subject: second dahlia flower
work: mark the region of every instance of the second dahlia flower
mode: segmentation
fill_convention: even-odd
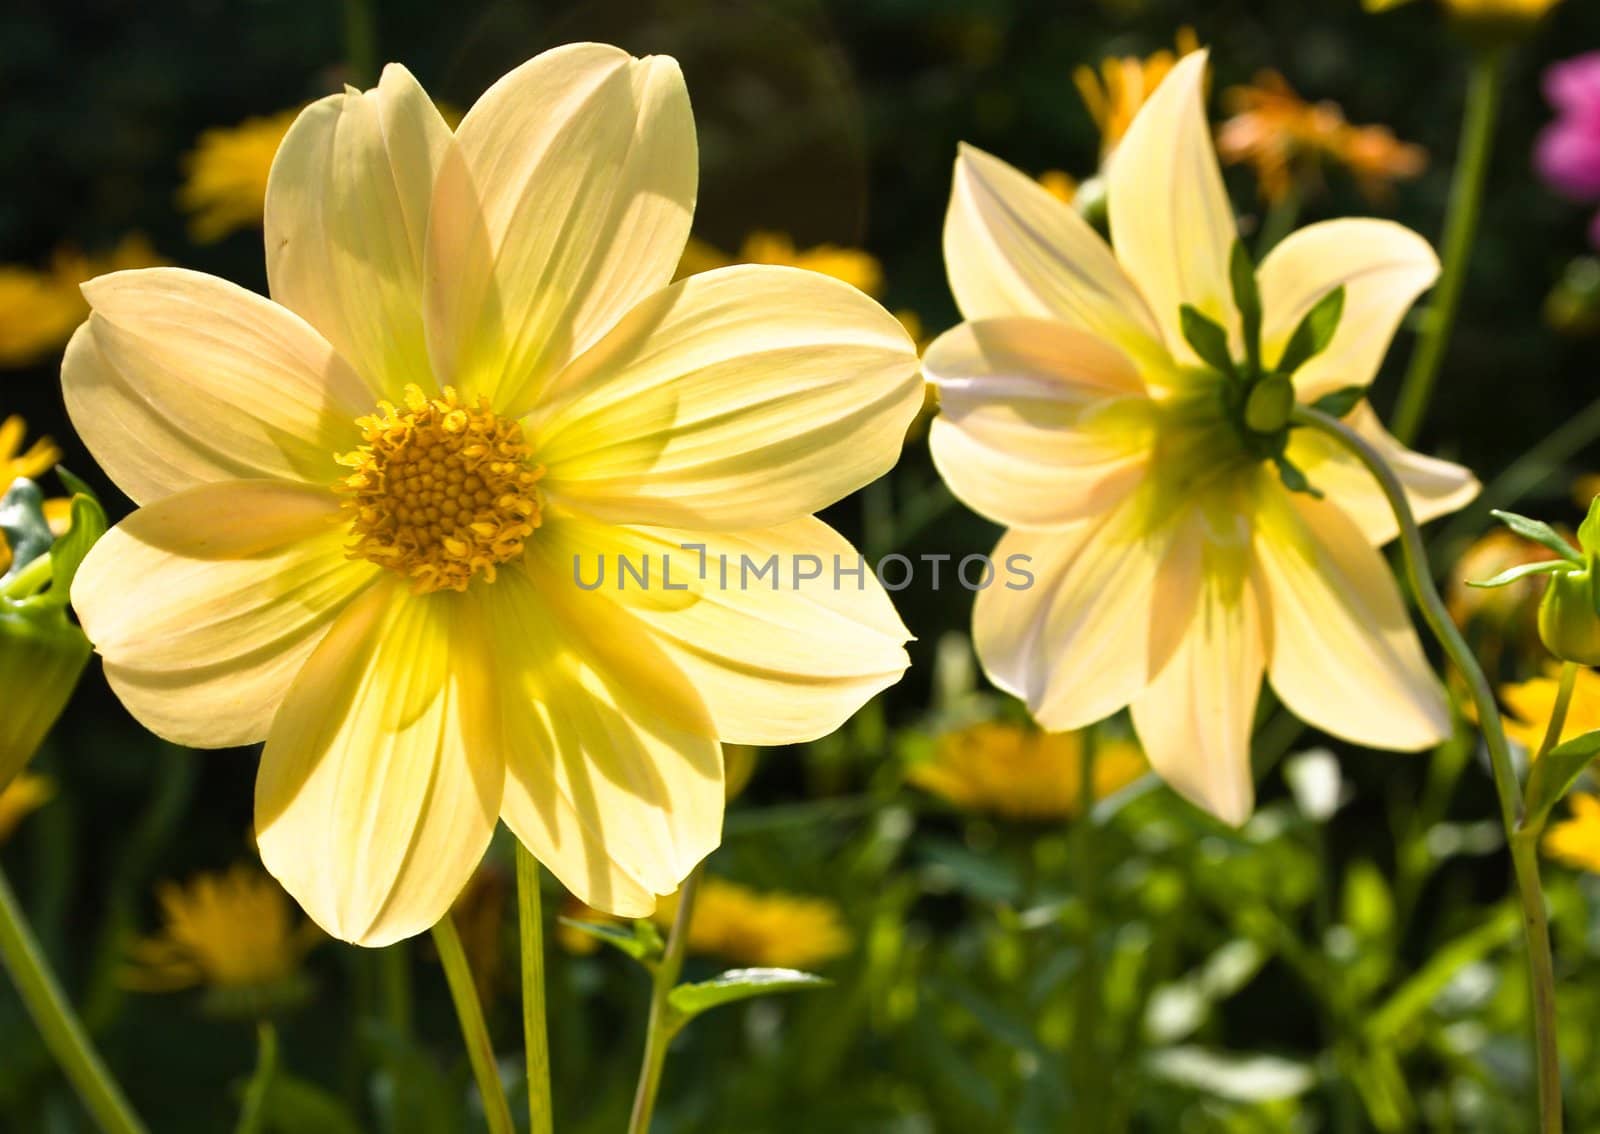
[[[924,363],[942,398],[931,436],[933,459],[954,492],[972,508],[1009,528],[994,557],[1029,556],[1036,582],[1025,590],[995,584],[978,595],[973,628],[980,659],[993,682],[1023,699],[1048,730],[1075,730],[1126,707],[1151,764],[1175,789],[1222,819],[1240,824],[1254,807],[1248,748],[1263,674],[1289,710],[1328,733],[1377,747],[1412,751],[1438,743],[1450,729],[1444,693],[1426,661],[1380,547],[1396,535],[1396,523],[1375,482],[1357,462],[1320,435],[1288,428],[1289,405],[1370,383],[1404,312],[1438,273],[1427,242],[1395,223],[1345,219],[1304,228],[1274,248],[1248,286],[1262,310],[1243,313],[1236,299],[1236,228],[1203,112],[1204,53],[1185,56],[1142,108],[1113,156],[1108,174],[1111,247],[1071,210],[1008,164],[968,146],[959,156],[943,242],[951,286],[966,321],[931,344]],[[1348,419],[1395,466],[1423,520],[1461,506],[1477,489],[1468,470],[1403,450],[1363,404]],[[1343,313],[1330,340],[1304,364],[1285,359],[1295,332],[1342,287]],[[1206,361],[1190,342],[1205,326],[1215,331]],[[1288,487],[1297,474],[1318,494]]]

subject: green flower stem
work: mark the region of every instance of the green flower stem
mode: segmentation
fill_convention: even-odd
[[[398,1037],[410,1037],[413,1025],[413,1011],[411,981],[411,954],[408,942],[402,941],[377,951],[376,961],[380,990],[380,1002],[383,1021]]]
[[[530,1134],[553,1134],[554,1128],[546,1009],[544,952],[539,863],[519,841],[516,845],[517,879],[523,1001],[523,1021],[526,1055]]]
[[[1298,184],[1291,184],[1285,194],[1271,204],[1262,223],[1254,254],[1258,262],[1279,243],[1293,231],[1299,218],[1302,202],[1302,194]]]
[[[270,1021],[262,1020],[257,1024],[258,1044],[258,1057],[256,1069],[246,1089],[240,1118],[235,1134],[260,1134],[265,1116],[265,1103],[268,1091],[277,1070],[278,1058],[278,1038],[275,1026]]]
[[[1420,532],[1401,483],[1380,455],[1358,434],[1338,420],[1308,407],[1297,406],[1292,417],[1294,423],[1319,430],[1352,452],[1377,480],[1399,524],[1407,578],[1424,618],[1446,652],[1466,680],[1488,750],[1521,903],[1534,1010],[1540,1134],[1560,1134],[1562,1123],[1559,1058],[1556,1041],[1554,975],[1548,928],[1536,857],[1537,833],[1519,828],[1523,797],[1512,763],[1498,706],[1488,680],[1447,611],[1432,578]]]
[[[1480,49],[1473,59],[1443,238],[1442,275],[1428,312],[1428,321],[1405,374],[1394,412],[1392,432],[1404,444],[1412,444],[1421,428],[1449,342],[1464,287],[1479,218],[1496,126],[1505,55],[1502,49]]]
[[[354,86],[365,87],[378,79],[377,40],[374,13],[374,0],[344,0],[345,61],[349,72],[349,80]]]
[[[645,1048],[627,1134],[648,1134],[659,1088],[668,1047],[678,1028],[668,998],[681,972],[687,948],[692,913],[704,866],[703,862],[693,870],[680,889],[678,905],[664,953],[654,970]]]
[[[451,915],[447,914],[432,930],[434,940],[454,1003],[467,1049],[469,1060],[482,1098],[490,1134],[515,1134],[515,1128],[500,1079],[491,1041],[467,957]]]
[[[1552,708],[1552,713],[1535,758],[1540,759],[1559,744],[1575,688],[1579,665],[1571,661],[1563,661],[1556,698]]]
[[[1094,818],[1094,773],[1098,743],[1092,728],[1080,733],[1082,748],[1079,766],[1079,810],[1072,835],[1082,926],[1079,969],[1076,982],[1076,999],[1070,1050],[1072,1063],[1070,1080],[1076,1088],[1078,1113],[1085,1128],[1097,1130],[1099,1105],[1106,1086],[1099,1069],[1099,1015],[1101,983],[1097,936],[1099,867],[1094,853],[1097,834]]]
[[[104,1134],[145,1134],[146,1127],[137,1118],[96,1051],[53,976],[8,881],[0,871],[0,955],[47,1046]]]

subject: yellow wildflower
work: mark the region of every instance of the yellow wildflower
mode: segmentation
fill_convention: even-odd
[[[25,451],[22,447],[27,425],[20,416],[10,415],[0,422],[0,498],[4,495],[14,481],[20,478],[37,479],[53,468],[60,459],[60,450],[49,437],[39,437]],[[44,501],[45,516],[55,534],[63,534],[70,522],[70,500],[63,498],[51,498]],[[4,537],[0,535],[0,575],[4,575],[11,565],[12,557],[11,550]]]
[[[1352,126],[1339,107],[1331,102],[1308,103],[1297,94],[1282,75],[1271,70],[1259,72],[1253,84],[1231,87],[1223,96],[1231,115],[1217,131],[1217,151],[1227,164],[1249,164],[1254,169],[1262,196],[1272,202],[1281,201],[1316,177],[1323,160],[1346,166],[1368,197],[1381,198],[1390,191],[1393,181],[1417,177],[1426,166],[1426,153],[1420,146],[1399,142],[1386,126]]]
[[[853,940],[836,904],[825,899],[776,891],[761,891],[708,875],[699,885],[689,929],[687,946],[690,953],[716,956],[735,964],[766,967],[812,968],[849,952]],[[661,899],[654,919],[664,927],[670,926],[676,911],[676,894]]]
[[[794,267],[816,272],[843,281],[874,297],[882,296],[883,274],[878,260],[863,250],[827,243],[799,249],[788,234],[758,230],[747,235],[737,257],[728,257],[707,242],[694,238],[689,240],[677,272],[679,278],[734,264],[757,264]]]
[[[964,322],[928,347],[924,371],[940,388],[941,410],[929,433],[933,460],[952,491],[972,509],[1009,528],[992,555],[996,562],[1027,565],[1031,586],[990,586],[976,597],[973,639],[992,682],[1024,700],[1045,729],[1071,732],[1131,705],[1133,725],[1153,768],[1181,793],[1227,822],[1242,823],[1254,807],[1248,743],[1263,674],[1289,709],[1314,726],[1357,743],[1405,751],[1429,748],[1449,735],[1450,715],[1380,548],[1398,529],[1374,478],[1339,446],[1312,430],[1287,431],[1287,406],[1264,428],[1225,408],[1223,373],[1202,361],[1183,333],[1179,309],[1186,304],[1221,327],[1237,360],[1243,335],[1229,277],[1238,235],[1203,112],[1204,54],[1183,58],[1140,110],[1108,170],[1111,244],[1029,177],[969,145],[960,151],[944,236],[948,273]],[[1302,403],[1371,380],[1406,309],[1438,275],[1437,257],[1422,238],[1386,220],[1338,220],[1306,227],[1276,246],[1256,273],[1264,311],[1258,381],[1280,363],[1289,337],[1311,307],[1343,287],[1343,317],[1325,350],[1294,370],[1291,393]],[[1470,471],[1401,448],[1363,403],[1346,418],[1394,467],[1424,521],[1460,506],[1478,491]],[[1261,427],[1319,491],[1322,499],[1287,489],[1261,449]]]
[[[687,92],[675,61],[583,43],[545,52],[494,84],[453,132],[413,76],[391,64],[375,90],[334,95],[307,107],[283,139],[266,192],[269,300],[203,274],[164,268],[103,278],[86,287],[94,312],[70,343],[62,373],[68,412],[92,453],[141,508],[98,542],[76,578],[72,601],[122,701],[159,735],[201,748],[266,741],[256,787],[256,830],[263,862],[321,927],[343,940],[378,946],[429,928],[446,912],[478,865],[499,819],[578,896],[609,913],[643,917],[718,843],[725,797],[721,742],[797,744],[829,732],[904,671],[906,631],[875,580],[799,570],[813,561],[853,569],[858,553],[812,514],[888,471],[923,395],[914,345],[894,317],[858,290],[810,271],[745,265],[671,283],[692,223],[699,157]],[[738,578],[745,559],[780,569],[748,588]]]
[[[1559,684],[1559,667],[1553,666],[1545,675],[1500,687],[1501,700],[1508,711],[1503,719],[1507,736],[1531,752],[1536,752],[1550,723]],[[1600,728],[1600,674],[1586,667],[1578,670],[1572,698],[1559,743]]]
[[[49,802],[56,795],[56,785],[50,777],[38,773],[22,772],[0,791],[0,843],[9,839],[23,819]]]
[[[156,889],[163,923],[160,933],[134,941],[122,977],[123,986],[140,991],[161,992],[200,986],[231,991],[264,993],[293,981],[303,957],[320,937],[313,927],[296,919],[285,893],[263,872],[240,864],[223,873],[202,873],[183,885],[167,882]]]
[[[177,197],[182,210],[190,215],[190,235],[199,243],[213,243],[237,230],[259,226],[263,215],[269,172],[280,143],[302,110],[297,107],[268,116],[250,118],[234,126],[213,128],[201,133],[194,148],[182,157],[184,180]]]
[[[1177,33],[1175,51],[1160,50],[1142,59],[1135,57],[1109,57],[1102,60],[1098,71],[1084,64],[1074,70],[1073,79],[1083,101],[1100,132],[1102,160],[1112,151],[1125,135],[1143,104],[1173,69],[1178,60],[1198,50],[1198,40],[1192,27],[1183,27]],[[1047,186],[1057,196],[1057,187]]]
[[[1542,841],[1542,850],[1546,856],[1575,868],[1600,873],[1600,798],[1588,793],[1574,791],[1567,798],[1570,811],[1570,818],[1551,824]]]
[[[0,367],[20,367],[35,363],[66,342],[88,311],[88,304],[81,294],[80,285],[96,275],[126,269],[144,267],[162,263],[143,236],[134,234],[124,238],[111,252],[102,256],[88,256],[70,247],[57,250],[47,270],[36,270],[16,265],[0,265]]]
[[[1006,722],[983,722],[942,736],[932,757],[909,766],[906,779],[965,810],[993,814],[1019,821],[1071,818],[1082,813],[1080,790],[1084,741],[1082,732],[1047,733],[1034,728]],[[1095,800],[1103,799],[1150,770],[1136,744],[1118,739],[1100,742],[1093,767]]]
[[[1048,170],[1038,175],[1037,179],[1040,185],[1054,197],[1066,204],[1072,205],[1078,188],[1077,180],[1062,170]]]

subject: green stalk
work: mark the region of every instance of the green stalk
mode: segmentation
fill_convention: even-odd
[[[1076,1088],[1077,1103],[1083,1126],[1096,1129],[1100,1098],[1107,1084],[1099,1076],[1100,980],[1097,933],[1098,897],[1098,867],[1094,855],[1096,832],[1094,821],[1094,772],[1097,744],[1092,728],[1080,733],[1082,747],[1079,771],[1079,811],[1073,836],[1078,894],[1082,909],[1081,961],[1076,984],[1076,1004],[1071,1036],[1072,1073],[1069,1078]]]
[[[519,840],[516,844],[517,878],[523,1002],[523,1024],[526,1054],[530,1134],[553,1134],[554,1128],[546,1008],[544,953],[539,864]]]
[[[46,1045],[101,1130],[108,1134],[145,1134],[145,1130],[102,1061],[53,976],[6,877],[0,871],[0,955]]]
[[[278,1060],[278,1039],[275,1027],[270,1021],[263,1019],[257,1024],[258,1042],[258,1057],[257,1066],[247,1087],[236,1134],[258,1134],[263,1129],[266,1096],[276,1072]]]
[[[1298,183],[1292,183],[1282,197],[1272,202],[1262,223],[1255,250],[1255,258],[1258,263],[1278,244],[1293,231],[1298,220],[1302,203],[1302,194]]]
[[[1446,608],[1430,573],[1420,531],[1399,479],[1367,441],[1339,420],[1308,407],[1296,406],[1291,419],[1295,424],[1317,429],[1349,450],[1376,479],[1399,524],[1407,578],[1425,621],[1467,682],[1489,753],[1504,829],[1510,849],[1521,904],[1534,1011],[1534,1035],[1538,1085],[1539,1131],[1543,1134],[1560,1134],[1562,1123],[1559,1056],[1556,1042],[1554,975],[1547,921],[1535,850],[1537,835],[1519,829],[1522,796],[1492,688]]]
[[[627,1134],[648,1134],[657,1097],[668,1047],[678,1028],[668,998],[680,975],[686,953],[693,908],[704,866],[703,862],[693,870],[680,889],[678,906],[663,956],[654,970],[645,1048]]]
[[[1403,444],[1412,445],[1423,422],[1450,339],[1463,291],[1479,218],[1495,132],[1505,56],[1502,49],[1482,49],[1475,54],[1470,75],[1457,158],[1444,228],[1441,278],[1429,307],[1427,323],[1404,378],[1394,412],[1392,432]]]
[[[443,967],[467,1048],[469,1060],[482,1098],[490,1134],[515,1134],[515,1127],[499,1076],[491,1041],[467,957],[451,915],[447,915],[433,927],[433,938]]]
[[[411,978],[411,956],[408,942],[401,941],[378,951],[376,959],[379,980],[382,1017],[386,1025],[399,1037],[409,1037],[412,1031],[413,1017]]]
[[[344,13],[345,61],[351,84],[362,88],[375,82],[378,76],[377,41],[374,13],[374,0],[344,0]]]

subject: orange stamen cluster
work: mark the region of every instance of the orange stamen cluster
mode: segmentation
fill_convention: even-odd
[[[403,409],[380,401],[379,412],[357,420],[365,444],[337,459],[353,471],[337,485],[352,516],[351,558],[365,558],[406,577],[417,594],[446,589],[464,591],[477,575],[492,583],[498,566],[519,556],[542,518],[538,482],[545,470],[530,462],[530,450],[519,422],[498,417],[481,397],[476,405],[464,404],[452,387],[430,400],[417,385],[406,386]]]

